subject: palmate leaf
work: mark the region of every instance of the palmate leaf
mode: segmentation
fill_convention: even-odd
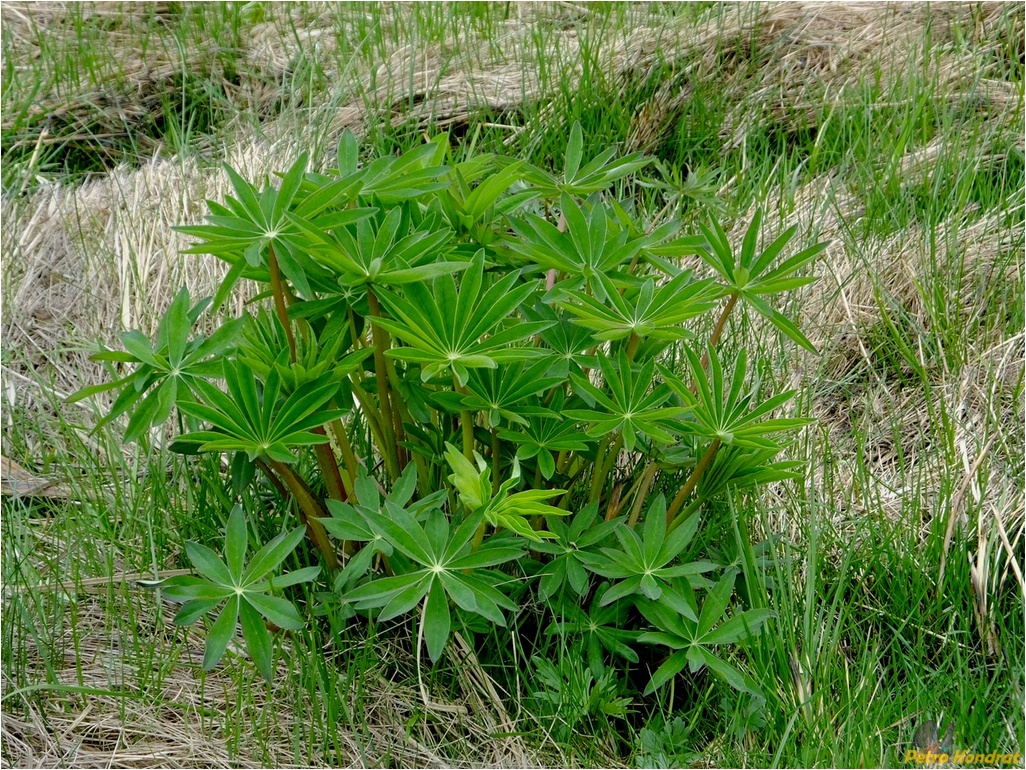
[[[553,306],[539,302],[530,308],[526,307],[521,309],[527,320],[548,322],[550,326],[540,331],[539,336],[552,353],[549,375],[565,379],[571,371],[577,374],[582,374],[582,368],[593,368],[597,366],[596,358],[586,352],[595,346],[595,341],[590,330],[573,322],[568,314],[560,311]]]
[[[176,625],[189,625],[215,609],[227,599],[208,632],[203,664],[205,670],[212,670],[221,659],[240,622],[246,646],[255,665],[267,681],[272,679],[272,641],[266,622],[272,623],[280,628],[296,630],[303,627],[303,618],[291,602],[270,593],[273,587],[279,589],[315,579],[320,571],[319,566],[301,569],[272,580],[271,575],[305,537],[305,527],[284,531],[259,549],[247,567],[244,562],[248,544],[248,528],[241,506],[235,506],[227,521],[223,561],[209,548],[190,541],[185,544],[191,562],[202,577],[184,576],[144,583],[148,587],[160,587],[165,598],[186,603],[173,619]]]
[[[386,214],[361,218],[353,224],[319,221],[308,221],[294,215],[290,216],[292,222],[309,237],[313,244],[310,251],[312,257],[331,271],[337,281],[344,286],[393,286],[430,280],[436,277],[467,269],[468,262],[447,260],[448,244],[454,234],[433,220],[418,225],[400,208],[393,208]]]
[[[252,369],[242,361],[234,362],[224,361],[224,374],[229,393],[225,393],[205,382],[198,383],[196,390],[205,403],[185,401],[179,405],[183,412],[212,424],[214,429],[183,434],[177,441],[181,443],[198,445],[199,451],[245,451],[251,460],[264,455],[281,462],[294,462],[297,458],[288,448],[327,442],[327,437],[311,431],[343,415],[345,411],[321,408],[337,393],[337,383],[322,384],[312,383],[300,387],[280,401],[281,380],[276,369],[269,373],[260,395]]]
[[[689,272],[682,272],[657,288],[654,279],[645,279],[637,290],[621,293],[607,276],[601,274],[597,279],[603,284],[606,301],[602,302],[591,296],[578,291],[567,291],[557,304],[575,316],[574,322],[594,331],[597,340],[614,340],[626,338],[633,334],[641,338],[676,339],[689,336],[689,332],[680,326],[684,321],[702,314],[711,308],[720,293],[711,280],[695,281]]]
[[[654,674],[645,691],[648,695],[663,685],[687,666],[693,673],[706,666],[736,689],[758,694],[758,688],[754,681],[711,652],[710,647],[738,642],[748,638],[760,629],[774,615],[769,610],[751,609],[720,622],[729,603],[736,574],[728,571],[709,592],[697,620],[679,615],[663,603],[641,600],[637,604],[643,615],[659,630],[641,634],[637,640],[645,643],[660,644],[676,650]]]
[[[631,233],[620,225],[604,204],[596,204],[584,210],[570,196],[563,194],[559,202],[566,224],[565,232],[539,216],[528,214],[522,219],[511,219],[510,223],[518,237],[506,241],[506,248],[544,270],[554,270],[569,276],[563,288],[572,289],[583,285],[600,303],[608,300],[608,293],[599,276],[608,275],[628,263],[638,254],[644,243],[643,238],[631,238]]]
[[[665,518],[666,506],[664,495],[659,494],[655,499],[646,514],[643,536],[625,526],[617,527],[614,532],[620,544],[620,549],[602,548],[600,553],[580,552],[578,557],[590,571],[617,581],[601,596],[600,605],[606,605],[629,596],[640,594],[654,601],[661,599],[672,578],[703,573],[715,568],[715,564],[703,561],[679,564],[673,563],[690,542],[696,532],[698,521],[697,513],[667,535]]]
[[[540,191],[533,189],[521,190],[505,194],[521,181],[523,163],[515,161],[496,171],[497,155],[479,155],[453,166],[454,184],[448,189],[439,192],[437,198],[442,210],[452,227],[459,232],[469,234],[478,244],[485,245],[494,239],[494,223],[499,218],[539,195]],[[486,178],[472,189],[469,183],[488,173]]]
[[[119,390],[119,394],[108,413],[98,421],[93,433],[125,413],[130,414],[125,433],[125,440],[132,443],[143,437],[150,428],[166,421],[177,402],[196,396],[196,382],[221,375],[219,360],[231,351],[245,322],[244,318],[228,321],[210,335],[189,336],[202,313],[209,305],[209,298],[192,305],[187,287],[182,287],[160,321],[152,342],[139,330],[125,331],[121,337],[126,352],[104,351],[93,356],[92,360],[132,363],[138,365],[131,374],[107,383],[80,389],[67,400],[72,403],[108,390]]]
[[[526,425],[528,416],[547,415],[549,411],[531,402],[530,397],[563,383],[564,378],[547,376],[551,363],[551,358],[544,358],[528,365],[524,363],[503,364],[494,369],[471,369],[466,395],[448,390],[432,394],[432,400],[452,412],[469,411],[480,413],[484,416],[484,425],[488,428],[497,428],[504,421]]]
[[[218,290],[214,305],[218,308],[241,276],[269,282],[268,255],[273,248],[281,272],[302,296],[311,296],[311,284],[326,279],[329,274],[308,256],[307,239],[290,217],[294,208],[308,217],[331,207],[344,208],[356,193],[357,185],[334,185],[328,180],[318,186],[306,173],[308,157],[304,152],[282,177],[278,188],[266,183],[259,189],[229,166],[225,166],[236,197],[226,196],[225,205],[208,202],[211,212],[205,225],[177,227],[179,231],[202,239],[184,253],[209,253],[230,263],[232,267]],[[366,216],[366,211],[344,213],[347,218]]]
[[[471,368],[494,368],[502,362],[535,358],[546,354],[537,348],[516,348],[511,346],[535,334],[549,325],[544,322],[520,322],[505,328],[501,326],[537,288],[535,283],[518,283],[518,275],[513,271],[487,288],[484,276],[484,254],[479,252],[457,288],[451,277],[441,277],[432,282],[433,291],[419,284],[406,285],[403,296],[383,289],[379,291],[380,298],[391,314],[392,318],[374,318],[373,322],[410,346],[389,349],[388,356],[422,364],[422,379],[426,381],[450,371],[463,386],[467,384]]]
[[[709,499],[718,495],[728,489],[741,489],[773,482],[801,478],[800,469],[804,467],[804,463],[800,461],[772,461],[782,451],[776,448],[759,449],[731,446],[721,448],[699,480],[697,487],[699,495],[704,499]]]
[[[827,242],[818,243],[786,259],[774,268],[770,268],[797,232],[797,225],[782,232],[762,253],[758,252],[758,235],[762,220],[762,211],[758,210],[754,216],[744,236],[739,253],[735,253],[723,229],[714,218],[708,226],[700,226],[708,247],[697,252],[722,277],[724,290],[743,299],[795,343],[815,353],[814,346],[795,324],[769,305],[764,296],[791,290],[814,282],[816,277],[799,275],[800,271],[816,259],[828,246]]]
[[[586,613],[577,603],[576,599],[561,603],[553,607],[554,619],[546,630],[546,635],[580,635],[584,640],[590,666],[595,670],[602,670],[602,650],[635,663],[639,660],[638,655],[629,645],[637,640],[640,632],[630,627],[628,620],[629,603],[624,602],[602,605],[599,600],[605,586],[600,586]]]
[[[443,651],[451,625],[449,598],[463,610],[480,615],[499,625],[506,625],[503,610],[512,611],[516,607],[505,595],[477,576],[465,572],[498,565],[523,556],[522,546],[505,543],[496,544],[486,541],[475,551],[471,552],[471,540],[484,519],[482,513],[469,516],[454,531],[443,513],[437,507],[430,510],[423,525],[402,507],[386,505],[387,515],[373,518],[371,523],[391,546],[411,559],[419,568],[403,574],[369,581],[347,592],[342,598],[360,610],[380,608],[379,619],[386,619],[406,613],[419,604],[421,608],[420,629],[432,661],[437,661]]]
[[[287,396],[302,386],[314,383],[326,384],[332,382],[343,384],[349,373],[361,370],[364,362],[373,355],[373,348],[362,348],[345,353],[352,344],[352,335],[348,333],[348,319],[344,310],[332,316],[317,334],[301,335],[295,339],[296,361],[292,361],[292,354],[284,328],[275,314],[262,309],[250,317],[237,350],[237,357],[251,368],[258,380],[266,380],[273,367],[281,379],[282,396]]]
[[[499,436],[503,439],[511,442],[518,447],[516,456],[520,461],[535,458],[544,478],[551,479],[557,470],[553,452],[583,452],[594,442],[587,434],[579,430],[575,421],[564,417],[563,412],[565,397],[561,390],[556,393],[545,414],[532,414],[527,417],[526,424],[519,430],[500,428]]]
[[[686,411],[680,406],[664,406],[673,392],[668,385],[662,383],[651,390],[656,363],[652,360],[645,363],[636,374],[625,353],[621,352],[615,364],[607,355],[599,354],[598,359],[605,381],[605,389],[601,390],[584,377],[572,374],[571,379],[576,392],[595,403],[597,409],[568,409],[563,412],[569,418],[589,423],[588,436],[601,436],[617,431],[622,433],[625,447],[632,451],[637,443],[639,434],[656,441],[667,443],[674,441],[671,431],[674,418]]]
[[[598,554],[596,546],[609,538],[622,523],[621,517],[595,524],[598,513],[598,503],[593,503],[581,509],[568,524],[557,517],[546,518],[548,528],[553,536],[550,540],[541,541],[531,547],[538,552],[551,555],[552,559],[538,571],[539,583],[538,593],[541,599],[546,600],[558,593],[566,584],[579,596],[585,596],[589,586],[589,578],[583,562],[578,555],[581,550]]]
[[[679,423],[682,430],[720,441],[723,445],[768,450],[780,450],[780,445],[766,436],[795,429],[808,424],[813,420],[799,418],[763,419],[795,396],[794,390],[778,394],[760,403],[755,400],[757,394],[754,390],[744,391],[747,368],[747,355],[743,349],[739,352],[728,382],[719,356],[715,348],[707,347],[709,370],[707,374],[697,353],[685,344],[683,348],[689,362],[695,387],[695,394],[671,371],[660,365],[660,370],[666,384],[675,391],[689,408],[689,420]]]
[[[564,159],[563,173],[558,176],[525,163],[522,172],[524,179],[546,197],[555,197],[562,193],[583,197],[606,190],[616,181],[639,171],[655,159],[638,152],[617,159],[615,148],[606,149],[587,162],[583,162],[584,154],[584,138],[580,122],[576,120],[571,127]]]

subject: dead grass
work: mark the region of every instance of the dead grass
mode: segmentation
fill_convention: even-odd
[[[171,767],[175,768],[214,767],[375,766],[385,759],[402,767],[447,766],[538,767],[542,757],[529,753],[520,738],[493,737],[497,729],[516,729],[495,693],[474,678],[477,668],[461,659],[462,674],[457,677],[462,694],[459,704],[445,703],[452,711],[433,710],[430,719],[415,718],[422,710],[416,685],[379,678],[363,701],[364,714],[352,715],[366,727],[366,734],[341,732],[346,743],[339,752],[295,759],[295,747],[308,739],[310,711],[319,705],[279,684],[268,687],[251,679],[241,645],[234,646],[224,662],[211,673],[202,673],[203,642],[201,630],[171,627],[169,611],[154,613],[153,595],[128,586],[113,586],[94,596],[92,592],[51,595],[48,599],[64,603],[64,612],[74,615],[74,630],[68,625],[40,652],[31,639],[22,639],[17,653],[28,657],[17,683],[3,673],[2,761],[5,767]],[[108,625],[112,611],[135,618],[135,641]],[[276,683],[291,682],[286,661],[280,661]],[[157,659],[139,654],[139,645],[156,651]],[[248,693],[240,700],[236,688],[248,680]],[[411,730],[395,730],[396,724],[411,724]],[[286,643],[282,655],[295,654]],[[45,658],[56,673],[49,676]]]

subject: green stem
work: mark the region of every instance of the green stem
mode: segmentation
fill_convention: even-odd
[[[269,267],[275,310],[279,320],[284,329],[289,347],[292,362],[297,363],[297,351],[295,339],[288,314],[285,297],[285,289],[280,270],[279,264],[273,246],[269,244]]]
[[[593,466],[593,475],[588,500],[589,504],[597,501],[600,495],[605,479],[602,473],[605,457],[611,438],[607,436],[600,441],[597,448],[596,457]]]
[[[473,414],[468,410],[460,410],[460,422],[462,431],[464,456],[470,461],[474,462],[474,449]],[[454,391],[459,394],[466,395],[467,391],[465,387],[460,384],[455,372],[452,373]]]
[[[336,419],[331,422],[331,428],[340,449],[346,469],[346,475],[343,476],[342,480],[348,494],[352,494],[352,485],[358,476],[358,472],[359,464],[354,452],[345,427],[340,419]],[[347,480],[349,484],[345,483]]]
[[[654,461],[649,458],[642,473],[641,483],[633,502],[631,512],[627,524],[629,528],[633,529],[636,525],[640,517],[646,499],[653,483],[658,467]]]
[[[317,498],[307,484],[287,464],[265,457],[267,463],[278,475],[289,489],[299,505],[300,520],[305,525],[308,537],[322,554],[329,569],[333,571],[338,569],[338,561],[325,529],[318,519],[329,516],[322,502]]]
[[[677,527],[689,519],[699,507],[705,499],[700,496],[696,496],[676,517],[670,526],[667,533],[671,532]]]
[[[386,355],[385,363],[390,385],[393,393],[397,394],[397,397],[392,399],[394,430],[397,442],[397,450],[400,456],[400,467],[404,469],[409,460],[407,449],[398,444],[407,439],[403,425],[404,421],[413,424],[414,421],[405,401],[401,396],[400,382],[394,361]],[[414,461],[422,459],[414,452]]]
[[[387,332],[373,321],[381,316],[379,301],[369,288],[367,292],[374,344],[375,376],[378,394],[380,421],[380,426],[385,445],[380,448],[390,477],[394,482],[399,476],[396,439],[393,424],[393,419],[385,353],[390,345]]]
[[[486,531],[487,524],[483,521],[477,529],[473,538],[471,546],[471,553],[478,551],[483,542]],[[470,574],[473,570],[468,570],[463,573],[466,574]]]
[[[359,403],[372,433],[374,442],[380,447],[385,445],[385,439],[383,431],[381,427],[381,419],[380,414],[367,393],[359,384],[355,375],[352,375],[350,380],[354,395]],[[384,451],[381,456],[385,456]]]
[[[595,463],[595,470],[588,502],[595,502],[599,501],[607,480],[623,443],[623,436],[620,432],[615,439],[608,435],[600,444]]]
[[[678,492],[667,511],[667,528],[671,527],[685,501],[696,486],[699,480],[712,461],[721,444],[720,439],[715,439],[701,459],[685,483]]]
[[[640,338],[636,333],[632,332],[627,347],[626,354],[629,362],[633,362],[640,342]]]
[[[708,363],[708,348],[715,347],[720,339],[726,323],[740,296],[738,292],[731,294],[727,303],[724,307],[711,336],[710,337],[707,349],[702,358],[702,368],[704,369]]]
[[[501,471],[501,445],[499,436],[496,428],[491,428],[491,435],[492,487],[492,495],[498,494],[501,483],[500,473]]]

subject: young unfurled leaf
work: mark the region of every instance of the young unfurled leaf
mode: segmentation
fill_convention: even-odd
[[[463,456],[453,445],[447,444],[446,458],[454,472],[449,478],[458,491],[460,501],[470,513],[480,513],[488,524],[514,532],[532,541],[537,541],[555,536],[549,532],[535,530],[528,519],[540,516],[565,515],[569,512],[541,502],[566,492],[560,489],[537,489],[510,493],[520,480],[519,462],[514,458],[511,477],[502,483],[494,495],[492,491],[491,470],[485,461],[477,455],[477,467]]]

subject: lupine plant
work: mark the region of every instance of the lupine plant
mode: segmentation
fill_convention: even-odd
[[[271,677],[271,629],[321,622],[317,606],[296,607],[296,582],[318,581],[312,602],[332,600],[345,618],[411,618],[416,650],[438,661],[454,627],[504,626],[518,613],[540,613],[540,627],[581,648],[595,682],[608,681],[607,667],[637,665],[640,650],[659,650],[650,693],[689,669],[706,668],[739,690],[755,687],[722,650],[759,632],[770,616],[733,599],[734,572],[701,553],[703,519],[716,499],[761,484],[794,478],[801,470],[779,455],[806,420],[782,413],[794,392],[770,393],[751,376],[743,346],[721,344],[731,315],[749,307],[797,346],[812,347],[795,323],[773,306],[771,296],[811,282],[806,270],[825,244],[792,252],[793,228],[759,250],[760,215],[755,216],[740,245],[731,244],[717,220],[684,235],[678,222],[642,222],[610,190],[643,172],[650,159],[637,154],[617,159],[612,149],[586,161],[580,127],[573,127],[559,174],[491,154],[456,160],[444,135],[398,157],[363,157],[353,135],[344,135],[334,167],[316,173],[304,155],[280,176],[254,184],[228,169],[234,194],[210,205],[207,223],[179,228],[197,240],[188,252],[213,254],[228,264],[227,276],[213,297],[193,305],[186,289],[177,295],[151,340],[138,330],[122,333],[123,351],[103,350],[96,358],[131,370],[105,385],[82,390],[77,400],[112,388],[119,392],[104,422],[127,416],[127,439],[147,440],[177,413],[176,451],[224,454],[235,496],[256,485],[247,515],[294,515],[296,527],[260,549],[248,569],[243,562],[250,528],[238,506],[228,519],[224,562],[201,543],[186,546],[199,577],[166,582],[164,596],[187,602],[175,620],[186,624],[219,610],[210,628],[205,666],[215,666],[240,618],[245,642],[261,673]],[[239,280],[257,282],[267,302],[236,318],[224,319],[223,303]],[[271,573],[289,555],[311,561],[283,578]]]

